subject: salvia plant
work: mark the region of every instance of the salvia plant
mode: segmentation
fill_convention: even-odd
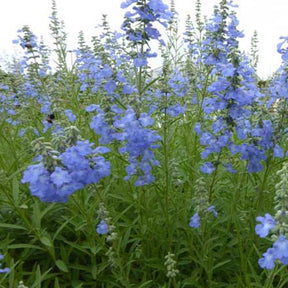
[[[118,4],[126,12],[119,31],[111,31],[108,15],[104,15],[91,40],[86,40],[84,31],[79,31],[77,47],[67,50],[65,23],[59,19],[56,2],[53,0],[49,27],[54,43],[52,49],[27,26],[23,26],[13,42],[22,49],[22,56],[11,63],[6,71],[0,69],[0,205],[1,252],[0,257],[0,287],[54,288],[107,287],[150,288],[215,287],[287,287],[288,244],[287,121],[288,37],[281,37],[277,49],[282,58],[281,67],[269,79],[262,79],[257,75],[258,47],[257,31],[252,35],[250,55],[239,49],[239,42],[244,35],[237,17],[237,5],[233,1],[221,0],[210,17],[202,17],[201,1],[196,1],[195,8],[186,18],[185,31],[181,31],[175,1],[170,1],[170,6],[162,0],[126,0]]]

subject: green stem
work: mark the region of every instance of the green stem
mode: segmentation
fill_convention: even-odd
[[[169,242],[170,245],[172,240],[171,238],[171,234],[169,233],[170,229],[169,230],[170,225],[169,214],[169,204],[170,184],[169,165],[169,161],[168,140],[168,127],[167,122],[168,124],[168,119],[166,111],[167,107],[167,93],[165,99],[166,100],[164,112],[164,123],[163,128],[164,136],[163,134],[164,162],[165,180],[164,193],[164,197],[165,201],[164,208],[164,213],[166,221],[167,230]]]
[[[256,216],[259,213],[264,201],[264,193],[265,187],[268,177],[270,170],[270,166],[271,158],[272,157],[268,156],[266,164],[266,166],[262,181],[261,186],[259,188],[258,192],[258,196],[256,200]]]
[[[163,104],[164,107],[162,124],[163,133],[163,137],[162,141],[164,158],[163,168],[164,172],[164,179],[163,187],[161,190],[163,194],[162,198],[163,200],[161,204],[163,211],[163,215],[165,220],[166,226],[166,230],[168,242],[169,243],[167,248],[168,250],[171,245],[172,241],[172,236],[170,232],[170,227],[169,206],[169,199],[171,188],[170,186],[171,182],[170,180],[169,165],[169,131],[168,123],[169,119],[167,112],[168,102],[168,96],[166,92],[165,94]]]
[[[209,204],[212,200],[213,192],[213,187],[215,183],[218,169],[219,165],[222,152],[222,150],[221,150],[217,157],[216,163],[216,167],[214,171],[213,172],[212,180],[209,187]]]
[[[278,268],[274,267],[271,271],[268,272],[267,280],[265,282],[265,286],[262,288],[268,288],[273,287],[272,285],[274,278],[276,274],[276,271],[274,271]]]

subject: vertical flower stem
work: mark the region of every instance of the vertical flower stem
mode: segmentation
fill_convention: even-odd
[[[236,189],[231,202],[231,221],[228,226],[227,230],[232,230],[235,224],[236,235],[238,243],[238,248],[241,261],[241,269],[245,283],[246,287],[251,287],[251,283],[248,269],[247,264],[247,253],[244,241],[241,231],[242,231],[239,219],[239,215],[240,211],[238,211],[237,207],[239,204],[241,200],[241,195],[240,190],[241,192],[241,187],[247,183],[247,167],[248,163],[246,163],[242,173],[240,171],[235,180],[235,185]]]
[[[205,98],[207,93],[207,89],[209,82],[209,75],[211,71],[210,72],[210,68],[207,72],[206,79],[205,77],[205,82],[202,89],[201,93],[201,97],[202,96],[199,104],[198,111],[196,118],[196,120],[197,122],[201,120],[203,112],[202,108],[203,102]],[[194,137],[193,144],[193,151],[197,151],[197,143],[198,136],[196,132]],[[193,153],[193,162],[195,162],[197,153]],[[194,169],[190,171],[194,174]],[[194,179],[194,176],[192,176],[192,179]]]
[[[271,168],[270,165],[271,159],[270,154],[267,159],[266,166],[263,177],[261,184],[261,185],[259,188],[257,197],[256,202],[256,206],[255,208],[256,212],[256,216],[259,213],[264,201],[264,192],[266,183],[269,175],[270,169]]]
[[[262,288],[268,288],[273,287],[272,284],[273,286],[273,281],[276,274],[277,274],[275,270],[278,268],[274,267],[273,269],[267,272],[268,274],[265,282],[265,286]]]
[[[222,152],[222,150],[221,150],[217,157],[216,164],[217,162],[215,170],[213,172],[212,180],[209,187],[209,204],[212,200],[213,194],[213,187],[215,183],[218,169],[221,156]]]
[[[167,113],[168,101],[168,96],[166,92],[165,94],[165,101],[163,129],[163,139],[164,159],[164,168],[165,174],[164,195],[164,213],[166,221],[169,245],[169,247],[172,241],[171,236],[171,235],[169,227],[170,227],[169,213],[169,204],[170,184],[169,163],[169,149],[168,144],[169,146],[168,139],[168,117]]]

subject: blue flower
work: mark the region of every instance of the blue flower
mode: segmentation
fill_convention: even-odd
[[[234,173],[233,174],[237,172],[237,170],[232,167],[234,166],[230,163],[226,163],[228,164],[224,164],[224,166],[228,172],[229,171],[230,173]]]
[[[212,212],[217,219],[218,215],[218,214],[216,210],[215,211],[215,206],[211,206],[207,208],[207,209],[208,212]]]
[[[274,145],[274,132],[272,122],[264,119],[258,125],[251,122],[251,116],[253,112],[251,108],[258,104],[262,96],[255,80],[255,71],[250,67],[249,60],[238,53],[238,38],[244,36],[237,29],[238,21],[234,13],[229,11],[229,6],[233,7],[232,3],[227,3],[227,10],[225,14],[220,12],[221,9],[215,11],[214,18],[206,25],[206,36],[201,47],[197,47],[198,51],[196,53],[192,51],[198,62],[210,67],[212,83],[207,88],[208,93],[204,99],[202,105],[203,110],[205,114],[205,118],[213,121],[210,128],[205,131],[198,129],[198,135],[201,135],[200,141],[201,145],[207,146],[201,154],[201,158],[205,159],[212,153],[219,153],[227,147],[234,156],[237,152],[241,154],[241,160],[248,160],[247,171],[251,173],[263,170],[262,160],[266,160],[266,151],[271,149]],[[212,169],[211,165],[205,165],[201,167],[201,171],[205,173],[211,173]],[[203,89],[203,78],[199,78],[197,85],[198,89]],[[281,155],[281,150],[275,149],[276,155]],[[236,147],[233,142],[242,143]],[[247,141],[239,141],[234,135],[241,139]]]
[[[24,173],[22,180],[22,183],[29,183],[29,187],[32,195],[39,197],[41,201],[48,202],[66,202],[69,196],[75,191],[84,188],[85,185],[96,183],[102,178],[110,175],[110,163],[102,156],[97,156],[97,154],[109,152],[109,149],[105,147],[99,147],[92,149],[92,144],[87,141],[78,141],[75,145],[68,148],[58,156],[60,166],[55,167],[53,171],[49,171],[45,168],[41,158],[37,159],[40,163],[28,167]]]
[[[88,169],[90,168],[90,164],[88,159],[84,157],[86,156],[82,154],[79,151],[76,146],[73,146],[68,148],[59,156],[59,158],[65,166],[67,168],[72,171],[77,167],[77,169],[81,170]]]
[[[258,172],[262,170],[263,169],[263,165],[261,163],[262,160],[266,160],[265,150],[261,149],[260,149],[256,146],[252,144],[243,143],[242,145],[238,145],[230,144],[229,148],[232,154],[233,155],[237,153],[241,153],[241,155],[240,159],[243,160],[247,160],[248,162],[247,171],[250,173]]]
[[[50,178],[54,184],[58,187],[60,187],[65,184],[69,183],[73,180],[72,179],[69,173],[65,170],[59,167],[56,167],[54,171],[50,176]]]
[[[212,142],[212,146],[216,141],[216,137],[212,134],[208,132],[204,132],[201,136],[200,140],[200,144],[202,145],[206,145],[206,146],[210,145],[210,147]]]
[[[283,265],[288,265],[288,257],[284,257],[280,258],[280,260]]]
[[[260,259],[259,260],[258,262],[261,268],[265,268],[269,270],[273,269],[275,265],[275,260],[280,260],[282,264],[287,265],[288,263],[288,240],[282,235],[280,235],[277,241],[275,241],[272,248],[268,248],[268,250],[264,253],[263,254],[264,257]]]
[[[58,195],[56,187],[51,180],[49,171],[44,167],[43,163],[33,165],[29,166],[24,173],[21,183],[29,183],[29,188],[31,192],[31,195],[36,196],[42,201],[47,202],[65,202],[68,200],[67,195]]]
[[[133,12],[128,11],[125,15],[125,20],[121,27],[126,33],[128,39],[139,44],[139,42],[146,42],[150,39],[156,39],[158,40],[161,34],[159,32],[155,27],[153,27],[154,22],[157,22],[161,24],[166,28],[168,24],[167,22],[171,20],[172,14],[167,5],[162,2],[162,0],[151,0],[146,4],[145,2],[132,0],[128,0],[121,3],[121,8],[125,9],[134,3],[136,4],[132,8]],[[138,27],[144,22],[144,34]]]
[[[120,131],[114,134],[114,139],[124,142],[124,146],[119,148],[119,153],[123,154],[128,152],[130,164],[126,168],[127,175],[124,179],[129,181],[132,175],[138,174],[140,175],[138,179],[135,183],[136,186],[141,186],[153,182],[154,178],[151,174],[152,166],[156,166],[160,164],[156,159],[152,149],[158,148],[160,146],[155,143],[161,139],[161,138],[156,132],[146,128],[154,123],[153,119],[147,113],[141,113],[139,119],[137,119],[136,114],[132,108],[129,106],[122,118],[117,118],[114,123],[114,127]]]
[[[70,109],[68,109],[64,111],[65,114],[69,120],[69,121],[74,122],[76,119],[76,117]]]
[[[134,66],[136,67],[140,67],[147,66],[148,64],[147,58],[144,58],[146,57],[139,55],[141,56],[139,56],[133,60]]]
[[[109,80],[105,83],[103,87],[105,91],[106,91],[108,95],[113,95],[113,93],[117,87],[117,86],[114,80],[112,79]]]
[[[12,270],[10,268],[0,268],[0,273],[8,273]]]
[[[97,110],[98,114],[92,117],[92,121],[90,123],[90,128],[94,130],[96,134],[101,136],[99,140],[100,144],[109,144],[113,140],[115,131],[106,123],[104,110],[100,109],[98,105],[91,105],[86,108],[86,111],[92,111]]]
[[[172,72],[169,76],[168,84],[171,89],[173,95],[177,95],[179,97],[184,97],[189,89],[189,82],[187,76],[184,75],[183,72],[180,71],[176,69],[176,70]]]
[[[3,263],[0,263],[0,273],[8,273],[12,270],[9,268],[1,268],[2,264]],[[4,255],[0,254],[0,261],[2,261],[4,259]]]
[[[197,228],[200,227],[200,218],[198,214],[199,213],[195,213],[190,219],[190,221],[189,226],[193,228]]]
[[[274,157],[281,158],[285,157],[284,156],[284,153],[282,148],[277,144],[276,144],[273,149],[274,155]]]
[[[258,260],[260,267],[264,269],[265,268],[269,270],[273,269],[275,266],[275,262],[274,264],[275,259],[274,254],[274,249],[272,248],[270,248],[266,251],[268,252],[263,253],[263,255],[264,257]]]
[[[201,124],[200,122],[197,122],[194,127],[194,130],[197,134],[199,137],[202,133]]]
[[[93,104],[90,105],[85,108],[85,111],[90,112],[92,112],[99,109],[100,108],[99,105]]]
[[[277,52],[281,54],[283,55],[281,56],[283,61],[287,61],[288,59],[288,50],[287,45],[288,41],[288,37],[282,37],[284,36],[280,37],[280,39],[285,39],[277,45]]]
[[[182,106],[178,103],[174,105],[167,108],[167,114],[168,114],[173,117],[175,117],[179,115],[179,114],[183,114],[185,113],[186,105]]]
[[[259,216],[255,219],[259,222],[261,222],[261,224],[257,224],[255,227],[255,231],[257,235],[258,235],[262,238],[264,238],[268,235],[270,230],[274,228],[276,224],[276,222],[270,214],[266,213],[265,216],[266,217]]]
[[[108,233],[109,231],[109,227],[107,223],[103,220],[101,220],[101,221],[97,226],[96,230],[98,234],[103,235]]]
[[[200,171],[203,173],[207,174],[211,174],[215,169],[214,165],[210,162],[208,162],[204,163],[200,168]]]
[[[123,9],[127,8],[134,3],[135,3],[139,0],[127,0],[123,2],[122,2],[120,7]]]
[[[155,11],[156,12],[162,12],[166,10],[168,10],[168,5],[165,4],[161,1],[163,0],[150,0],[148,3],[149,7]]]
[[[279,259],[288,257],[288,240],[282,235],[280,235],[277,241],[273,243],[274,255],[275,259]]]
[[[150,126],[154,124],[154,122],[153,118],[152,118],[146,113],[141,113],[140,116],[139,121],[143,127],[145,127]]]

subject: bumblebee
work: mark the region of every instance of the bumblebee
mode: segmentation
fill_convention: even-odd
[[[51,124],[53,124],[53,119],[54,121],[55,117],[54,113],[50,114],[48,114],[46,118],[46,121]]]

